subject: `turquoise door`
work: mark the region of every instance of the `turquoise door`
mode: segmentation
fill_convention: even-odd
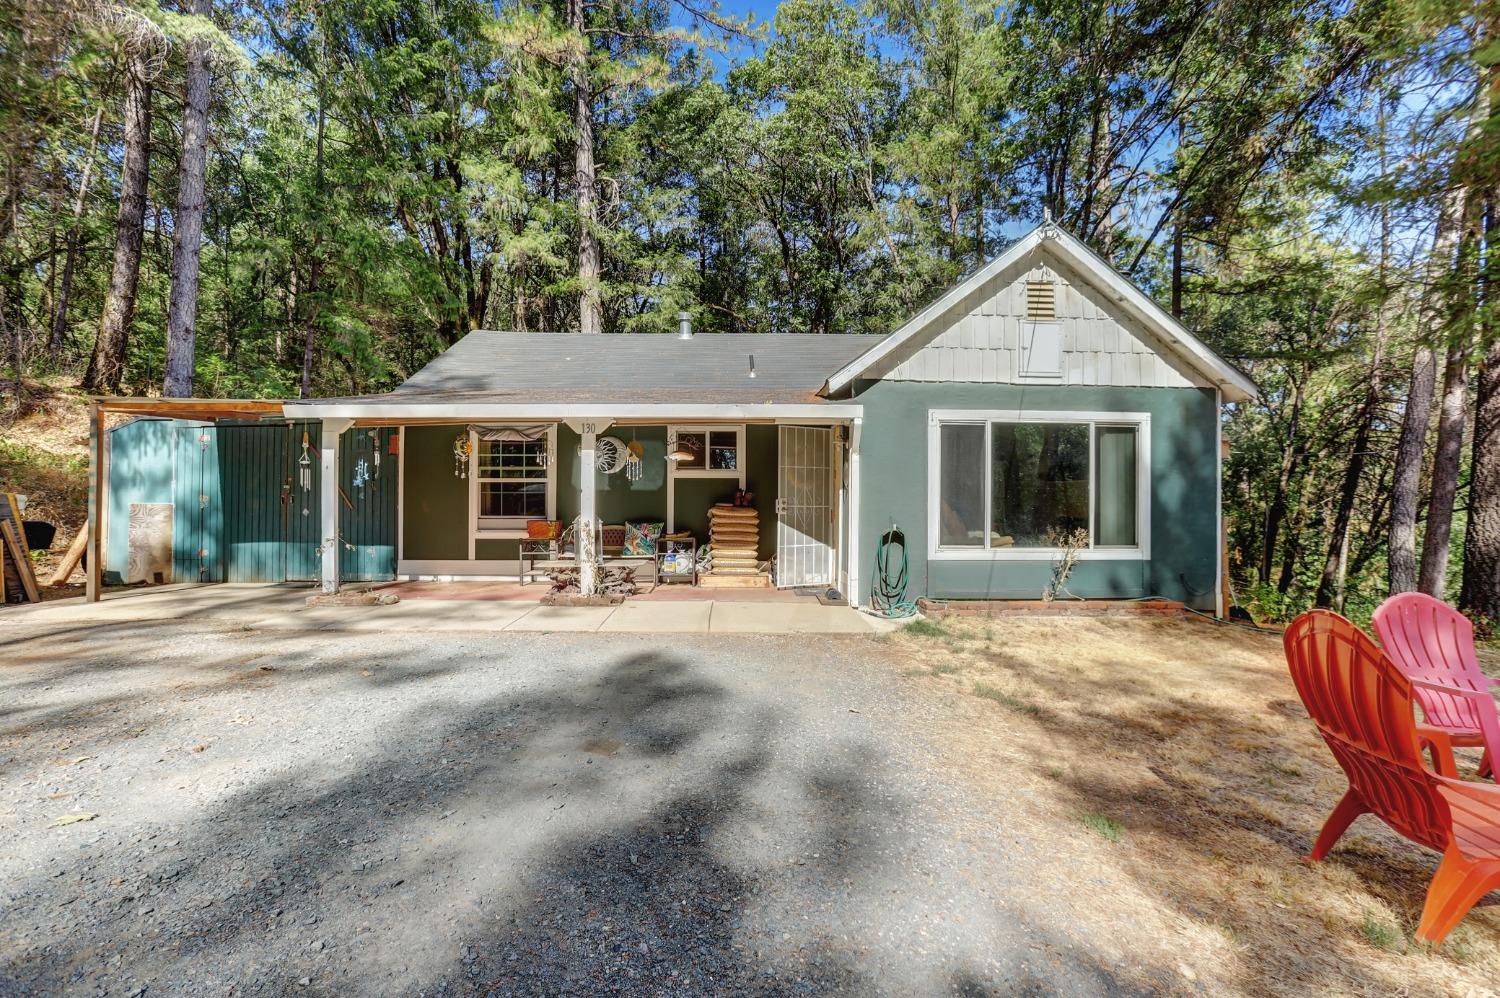
[[[218,426],[179,425],[176,429],[176,446],[173,497],[173,554],[175,582],[222,582],[225,578],[223,535],[224,512],[222,507],[219,469]]]

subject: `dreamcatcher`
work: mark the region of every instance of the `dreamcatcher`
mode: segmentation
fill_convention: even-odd
[[[595,465],[597,472],[606,475],[616,473],[626,466],[629,452],[624,443],[615,437],[607,436],[597,438],[595,442]]]
[[[644,453],[644,447],[635,437],[634,431],[632,431],[632,438],[626,446],[625,469],[625,474],[628,481],[635,482],[639,481],[643,475],[643,467],[642,460]]]

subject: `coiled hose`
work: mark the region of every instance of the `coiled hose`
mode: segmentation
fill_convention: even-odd
[[[917,612],[916,603],[905,598],[909,579],[909,568],[906,544],[904,533],[895,525],[882,535],[877,546],[875,565],[875,580],[871,596],[871,609],[874,614],[890,619],[898,619],[914,616]],[[893,547],[899,547],[899,568],[893,571],[891,563]]]

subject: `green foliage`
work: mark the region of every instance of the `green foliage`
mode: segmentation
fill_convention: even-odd
[[[1123,837],[1124,827],[1117,821],[1106,816],[1095,814],[1084,815],[1080,820],[1084,827],[1089,829],[1108,841],[1117,842]]]

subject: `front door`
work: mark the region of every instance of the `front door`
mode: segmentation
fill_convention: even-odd
[[[779,470],[778,474],[776,584],[779,588],[832,585],[834,578],[834,557],[833,544],[835,529],[833,472],[834,442],[831,427],[783,426],[779,427]]]

